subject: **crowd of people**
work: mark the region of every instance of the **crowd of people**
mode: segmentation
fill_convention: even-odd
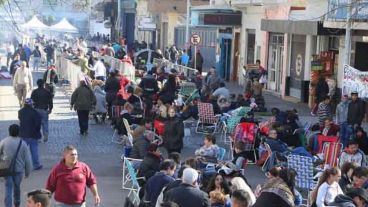
[[[316,167],[316,185],[311,194],[310,201],[311,206],[366,206],[368,199],[368,172],[366,160],[368,149],[368,137],[361,125],[365,109],[365,103],[353,92],[350,98],[344,95],[341,102],[336,106],[336,120],[334,124],[328,85],[322,78],[317,87],[319,92],[317,104],[314,110],[319,122],[306,128],[302,123],[296,110],[283,111],[275,107],[271,109],[271,116],[266,120],[258,120],[254,113],[267,111],[262,91],[266,84],[265,80],[266,72],[257,60],[255,68],[245,68],[246,85],[244,94],[232,94],[213,66],[206,75],[202,76],[202,66],[192,65],[198,72],[191,77],[185,77],[174,69],[165,67],[142,68],[144,73],[139,81],[130,80],[99,57],[95,57],[89,52],[83,39],[78,39],[76,48],[61,46],[62,57],[71,59],[81,67],[80,83],[71,96],[70,109],[77,111],[79,127],[81,136],[88,136],[90,116],[98,124],[109,123],[118,136],[118,142],[124,149],[123,159],[132,158],[142,160],[139,164],[134,165],[138,172],[140,190],[139,195],[142,206],[189,206],[264,207],[298,206],[303,205],[303,197],[296,185],[296,169],[288,168],[287,163],[288,155],[295,154],[312,158]],[[33,85],[32,71],[27,67],[27,59],[22,58],[22,52],[15,52],[10,68],[17,63],[13,68],[13,84],[21,109],[18,116],[21,125],[10,125],[9,136],[0,142],[0,158],[11,161],[16,153],[15,173],[6,177],[6,192],[5,207],[20,206],[20,191],[19,186],[23,176],[27,177],[32,170],[39,170],[43,168],[38,156],[38,144],[41,139],[46,143],[50,136],[48,129],[48,115],[52,112],[55,86],[58,82],[57,69],[53,64],[57,48],[48,43],[44,48],[48,68],[41,79],[37,80],[38,88],[32,91]],[[68,145],[63,151],[63,160],[54,167],[47,180],[46,189],[28,193],[29,203],[36,202],[43,206],[48,206],[45,197],[50,198],[53,193],[57,206],[85,206],[85,187],[90,188],[96,205],[101,202],[98,192],[96,178],[88,166],[78,160],[77,148]],[[249,110],[241,116],[231,135],[231,146],[228,153],[233,154],[233,159],[226,161],[221,154],[221,144],[217,135],[211,128],[205,125],[203,146],[196,150],[192,156],[183,158],[185,129],[184,120],[199,120],[199,103],[209,103],[221,121],[225,123],[236,115],[245,107]],[[336,137],[336,143],[342,143],[341,152],[332,166],[327,165],[319,143],[319,136]],[[101,54],[111,56],[131,64],[123,43],[108,43],[101,48],[93,48]],[[264,184],[256,187],[250,185],[247,179],[252,179],[243,171],[250,162],[254,162],[264,170],[267,178]],[[167,48],[163,57],[177,64],[188,64],[191,57],[184,58],[175,47]],[[181,88],[188,83],[196,85],[189,97],[183,97],[180,93]],[[72,174],[81,172],[85,174],[83,182],[70,181]],[[36,47],[32,54],[41,59],[42,53]],[[253,153],[248,149],[250,145],[258,152]],[[125,206],[133,205],[127,197]],[[32,96],[26,97],[30,91]]]

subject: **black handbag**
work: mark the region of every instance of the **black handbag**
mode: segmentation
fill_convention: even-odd
[[[14,176],[16,172],[15,171],[15,166],[17,157],[21,146],[22,140],[20,140],[18,146],[17,150],[14,157],[12,159],[10,165],[6,168],[0,169],[0,177],[3,177]]]

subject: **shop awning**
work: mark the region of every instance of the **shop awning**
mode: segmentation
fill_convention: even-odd
[[[310,35],[318,35],[318,21],[301,21],[281,20],[276,20],[262,19],[261,22],[261,30],[264,31],[279,33],[289,33],[293,34]]]

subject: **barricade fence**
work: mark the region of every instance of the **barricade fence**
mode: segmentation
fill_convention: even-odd
[[[157,68],[166,67],[170,69],[172,68],[177,70],[179,73],[183,73],[186,77],[192,77],[197,71],[198,70],[189,67],[173,63],[171,61],[164,59],[159,59],[155,58],[153,59],[153,63]]]
[[[68,80],[70,85],[70,89],[72,90],[76,89],[79,85],[80,79],[83,75],[80,66],[72,62],[72,60],[67,59],[60,54],[58,54],[56,60],[55,64],[58,70],[59,76],[61,79]],[[115,58],[108,56],[101,56],[97,53],[92,54],[95,55],[101,59],[103,59],[105,63],[107,63],[112,67],[110,68],[118,69],[120,72],[122,74],[130,80],[135,82],[135,67],[132,65],[121,61]]]

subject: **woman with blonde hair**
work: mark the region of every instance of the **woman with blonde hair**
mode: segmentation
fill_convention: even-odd
[[[250,196],[250,206],[254,205],[256,201],[256,198],[253,192],[246,182],[245,182],[243,178],[239,177],[236,177],[231,180],[231,188],[232,192],[236,191],[237,190],[243,190],[249,194]]]
[[[328,204],[334,201],[335,197],[341,194],[343,194],[343,192],[338,183],[341,177],[341,173],[339,169],[337,168],[331,168],[326,170],[325,170],[319,179],[319,181],[316,188],[315,189],[312,193],[312,197],[311,197],[313,205],[312,206],[315,204],[315,206],[319,207],[323,207],[328,206]]]

